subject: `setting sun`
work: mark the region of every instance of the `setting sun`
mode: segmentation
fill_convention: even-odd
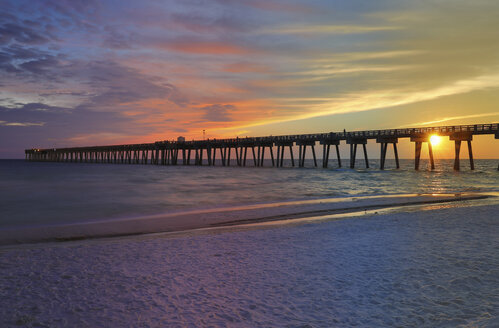
[[[432,146],[437,146],[441,141],[441,137],[437,135],[432,135],[430,138],[430,142]]]

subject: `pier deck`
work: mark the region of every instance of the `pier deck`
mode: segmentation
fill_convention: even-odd
[[[224,166],[236,165],[241,166],[247,166],[249,149],[253,166],[263,166],[266,148],[270,156],[272,167],[283,167],[284,152],[288,151],[291,157],[291,165],[295,166],[293,147],[298,145],[299,153],[296,164],[302,168],[305,164],[306,150],[310,148],[313,156],[314,166],[317,166],[317,159],[314,145],[319,144],[323,146],[322,159],[322,167],[327,168],[329,163],[330,146],[335,146],[338,166],[341,167],[341,161],[339,147],[343,140],[350,146],[350,169],[355,167],[358,145],[362,145],[366,168],[370,168],[366,146],[368,140],[373,139],[380,144],[380,169],[384,169],[388,145],[392,143],[397,168],[400,167],[397,147],[398,139],[408,138],[415,143],[415,169],[419,170],[422,144],[427,143],[432,170],[435,168],[432,147],[430,141],[431,135],[446,136],[455,143],[455,151],[454,170],[460,170],[460,148],[463,141],[467,142],[471,169],[474,169],[472,142],[474,135],[494,135],[495,139],[499,139],[499,123],[487,124],[462,125],[415,128],[338,132],[242,138],[198,140],[188,141],[158,141],[153,143],[45,149],[34,148],[25,150],[26,161],[79,162],[102,163],[173,165],[215,165],[217,156],[220,158],[219,163]],[[274,147],[278,148],[274,158]],[[206,154],[206,160],[202,159]]]

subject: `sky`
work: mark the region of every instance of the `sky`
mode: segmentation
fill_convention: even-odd
[[[207,138],[257,136],[429,126],[499,122],[499,2],[495,0],[423,0],[419,1],[399,0],[238,0],[141,0],[46,0],[0,0],[0,158],[24,157],[24,149],[151,142],[184,136],[188,140]],[[490,136],[475,138],[476,157],[499,158],[499,141]],[[414,150],[409,143],[403,143],[401,157],[411,157]],[[443,157],[452,157],[452,144],[446,141],[446,150],[441,151]]]

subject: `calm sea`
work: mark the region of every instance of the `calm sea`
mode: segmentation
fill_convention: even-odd
[[[402,169],[394,170],[394,163],[388,161],[385,172],[378,169],[379,164],[375,159],[370,162],[371,169],[362,169],[363,161],[357,162],[359,169],[313,168],[311,162],[307,162],[308,168],[234,167],[129,165],[113,164],[57,163],[26,162],[22,160],[0,160],[0,228],[27,225],[39,225],[59,223],[72,223],[115,218],[135,217],[187,210],[292,200],[339,197],[358,195],[382,195],[408,193],[433,193],[499,191],[499,173],[497,169],[498,160],[476,160],[476,170],[470,171],[467,161],[462,163],[462,172],[452,171],[452,160],[437,160],[435,172],[428,170],[426,161],[420,171],[413,170],[413,160],[401,160]]]

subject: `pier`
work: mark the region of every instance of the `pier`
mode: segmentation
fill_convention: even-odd
[[[66,148],[30,149],[25,150],[25,160],[32,161],[131,164],[173,165],[215,165],[217,156],[220,158],[219,163],[223,166],[235,165],[243,167],[249,165],[257,167],[264,166],[264,157],[267,149],[270,157],[272,167],[283,167],[285,152],[290,154],[291,166],[304,167],[306,155],[309,148],[312,154],[314,166],[318,166],[315,145],[322,145],[322,167],[327,168],[329,164],[331,146],[335,146],[338,167],[342,167],[339,148],[344,141],[350,148],[349,168],[355,168],[358,146],[362,146],[365,167],[369,168],[368,152],[366,146],[369,140],[373,140],[380,145],[380,170],[385,169],[386,156],[390,143],[394,153],[396,168],[400,168],[397,144],[400,138],[409,138],[415,146],[414,168],[419,171],[422,146],[426,143],[429,154],[431,169],[435,168],[433,152],[430,137],[435,135],[449,138],[455,145],[454,171],[460,170],[460,156],[462,141],[467,143],[471,170],[475,169],[471,144],[474,135],[494,135],[495,139],[499,139],[499,123],[447,126],[398,129],[332,132],[326,133],[257,137],[185,141],[181,136],[177,141],[158,141],[153,143]],[[293,149],[298,145],[298,158],[295,159]]]

